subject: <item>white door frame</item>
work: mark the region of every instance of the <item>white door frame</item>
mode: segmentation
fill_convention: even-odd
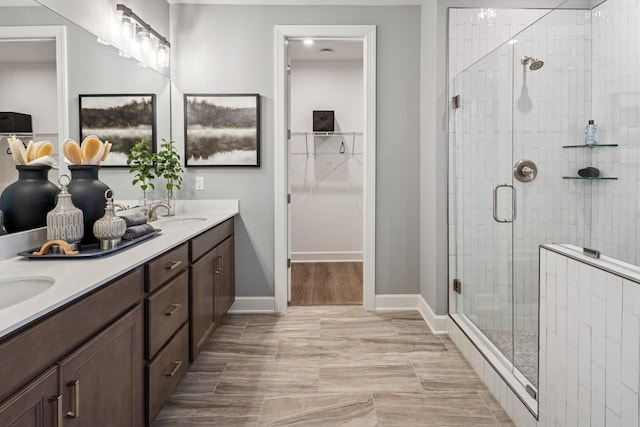
[[[332,38],[362,40],[363,44],[364,102],[364,204],[363,227],[363,303],[365,310],[375,310],[375,208],[376,122],[376,25],[277,25],[274,29],[274,66],[275,70],[274,93],[275,115],[274,138],[274,227],[275,239],[274,256],[275,268],[274,311],[278,313],[286,313],[287,304],[288,272],[287,261],[289,254],[287,225],[288,221],[287,196],[288,190],[287,107],[286,103],[287,49],[286,45],[289,38],[311,37],[316,38]]]
[[[68,173],[67,165],[63,162],[62,141],[68,138],[69,132],[69,116],[67,82],[67,51],[66,30],[66,26],[8,26],[0,27],[0,39],[16,39],[22,41],[48,39],[55,40],[56,48],[56,68],[57,90],[58,127],[57,131],[58,137],[58,146],[60,174]]]

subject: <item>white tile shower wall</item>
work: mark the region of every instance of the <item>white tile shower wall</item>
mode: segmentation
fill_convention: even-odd
[[[640,34],[638,29],[640,17],[640,0],[608,0],[593,10],[593,118],[598,126],[597,139],[600,144],[619,144],[620,147],[593,149],[593,165],[600,169],[602,176],[617,176],[619,180],[588,183],[591,188],[593,200],[592,237],[591,245],[609,256],[634,264],[640,264],[639,233],[640,229],[640,174],[637,166],[640,158]]]
[[[449,81],[477,61],[482,58],[543,16],[550,9],[491,9],[469,8],[449,8]]]
[[[450,151],[450,232],[457,244],[450,245],[451,277],[460,277],[466,282],[458,311],[466,314],[484,331],[509,331],[513,328],[511,311],[515,309],[516,331],[536,331],[537,325],[538,244],[552,241],[579,242],[586,228],[585,207],[587,201],[576,182],[563,180],[562,176],[575,175],[578,165],[584,163],[585,150],[562,150],[561,146],[575,143],[575,127],[584,121],[590,106],[587,95],[590,78],[589,15],[585,11],[563,10],[549,14],[519,34],[515,45],[505,44],[457,76],[452,83],[452,93],[461,94],[461,108],[451,114]],[[526,184],[515,182],[519,214],[514,225],[496,223],[493,219],[492,190],[497,184],[512,183],[512,168],[515,161],[527,158],[538,163],[539,173],[535,181]],[[461,41],[463,36],[490,39],[486,34],[495,33],[496,17],[492,25],[480,19],[482,9],[455,9],[450,11],[450,35],[453,39],[449,58],[463,57],[472,62],[480,45]],[[523,29],[518,22],[537,19],[547,11],[509,11],[518,31]],[[519,60],[522,55],[536,56],[545,61],[545,66],[537,71],[525,70]],[[500,217],[510,217],[509,191],[499,193]],[[506,41],[516,30],[504,30],[503,40],[493,39],[497,43]],[[516,285],[511,287],[512,276]]]
[[[640,345],[640,284],[541,247],[540,256],[544,261],[545,269],[541,271],[541,313],[545,313],[540,320],[540,426],[568,425],[601,426],[608,425],[639,426],[638,404]],[[566,295],[570,296],[566,300],[566,309],[557,304]],[[564,267],[575,273],[564,276]],[[558,329],[559,324],[567,324],[566,329]]]

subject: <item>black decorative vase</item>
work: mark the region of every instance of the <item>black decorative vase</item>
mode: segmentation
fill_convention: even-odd
[[[105,215],[105,191],[110,187],[98,179],[100,165],[69,165],[69,169],[71,173],[71,180],[68,186],[68,190],[71,195],[73,204],[83,211],[84,231],[84,236],[80,243],[83,244],[89,244],[98,242],[93,233],[93,226],[96,221]]]
[[[4,225],[8,233],[17,232],[45,226],[47,213],[55,207],[59,188],[48,180],[49,166],[39,166],[15,165],[18,172],[18,180],[5,188],[0,197],[0,208],[3,212]]]

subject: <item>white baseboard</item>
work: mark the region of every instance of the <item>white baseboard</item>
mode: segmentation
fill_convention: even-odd
[[[421,294],[418,294],[418,309],[424,319],[434,334],[448,334],[448,325],[449,319],[447,315],[436,315],[432,309]]]
[[[275,313],[275,301],[274,297],[236,297],[235,301],[229,310],[229,313],[238,314],[261,313]]]
[[[376,294],[375,311],[394,310],[418,310],[418,302],[416,294]]]
[[[291,252],[291,258],[292,262],[363,262],[363,251],[332,251],[330,252]]]

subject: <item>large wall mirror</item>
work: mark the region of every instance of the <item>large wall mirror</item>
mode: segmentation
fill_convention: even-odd
[[[171,139],[170,100],[170,78],[150,68],[141,67],[135,60],[119,56],[118,50],[111,46],[100,44],[94,34],[44,6],[28,0],[10,1],[0,0],[0,107],[0,112],[16,112],[30,114],[32,118],[33,134],[22,136],[23,141],[34,140],[49,140],[55,145],[60,167],[59,171],[53,170],[49,173],[49,180],[55,183],[59,173],[68,173],[59,147],[65,139],[70,138],[80,141],[79,120],[79,95],[155,94],[156,108],[156,143],[160,143],[161,139]],[[113,188],[118,200],[137,200],[140,190],[131,186],[131,175],[127,168],[101,168],[100,179]],[[0,135],[0,192],[17,178],[15,163],[7,150],[6,133]],[[41,36],[43,29],[48,27],[65,28],[65,43],[61,45],[54,36]],[[65,67],[60,67],[60,49],[65,49]],[[60,101],[65,100],[66,108],[61,112]]]

